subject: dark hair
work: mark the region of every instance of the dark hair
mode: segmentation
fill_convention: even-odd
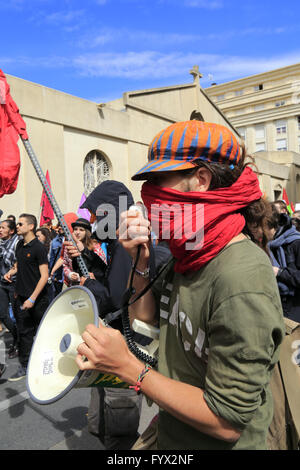
[[[241,150],[241,157],[238,163],[234,168],[230,168],[228,164],[214,163],[206,162],[199,160],[194,163],[199,167],[205,167],[211,172],[212,177],[209,189],[210,191],[219,188],[223,188],[231,186],[240,176],[246,167],[251,165],[254,166],[256,171],[258,172],[254,157],[246,153],[246,149],[244,143],[240,144]],[[244,232],[248,234],[253,241],[258,242],[251,230],[251,226],[261,229],[263,234],[261,246],[267,253],[267,245],[268,239],[267,232],[271,227],[267,224],[272,224],[274,215],[271,203],[262,198],[251,203],[240,211],[246,220],[246,225]]]
[[[7,219],[1,222],[2,223],[6,223],[9,229],[9,230],[13,230],[13,236],[16,232],[16,225],[14,221],[10,219]]]
[[[8,214],[7,219],[13,219],[13,220],[16,224],[16,217],[13,215],[9,215]]]
[[[82,226],[79,226],[85,230],[85,234],[84,238],[82,242],[84,246],[90,250],[93,250],[94,246],[94,241],[91,235],[91,231],[87,228]]]
[[[35,234],[37,226],[37,220],[35,216],[31,214],[28,214],[24,213],[20,215],[19,218],[25,218],[28,224],[33,224],[33,230],[34,234]]]
[[[45,236],[45,240],[44,244],[48,252],[50,248],[51,238],[50,230],[45,227],[40,227],[36,230],[35,235],[38,232],[40,232]]]
[[[244,214],[247,222],[244,231],[244,233],[248,234],[252,240],[257,244],[269,255],[269,251],[267,245],[270,240],[274,235],[270,236],[270,232],[273,228],[276,232],[279,226],[280,215],[274,207],[272,203],[265,199],[261,199],[250,205],[246,207],[246,214]],[[258,241],[253,232],[259,228],[261,229],[261,239]]]

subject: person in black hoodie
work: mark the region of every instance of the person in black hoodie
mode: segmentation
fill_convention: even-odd
[[[98,185],[88,197],[81,207],[89,210],[92,216],[96,220],[92,236],[95,239],[99,242],[106,255],[107,260],[107,264],[102,263],[97,265],[98,269],[93,271],[95,279],[89,278],[84,281],[84,286],[88,288],[95,296],[98,307],[100,317],[104,318],[110,313],[119,310],[122,304],[122,298],[126,288],[129,274],[131,270],[131,258],[119,243],[116,233],[119,223],[119,217],[120,211],[127,210],[135,203],[131,193],[123,183],[111,180],[107,180]],[[115,328],[122,329],[120,317],[110,325]],[[76,267],[76,259],[73,259],[73,266]],[[125,206],[120,208],[120,201]],[[72,255],[72,247],[69,255]]]
[[[277,229],[273,240],[269,242],[268,246],[274,272],[275,273],[281,298],[284,316],[299,323],[300,321],[300,234],[292,223],[292,219],[287,214],[278,212],[278,216]],[[275,203],[273,207],[277,210]]]
[[[108,180],[96,187],[81,207],[89,210],[96,222],[97,227],[92,236],[101,243],[101,248],[106,252],[107,264],[103,263],[98,257],[97,269],[92,270],[95,278],[82,278],[81,283],[91,291],[94,295],[98,306],[99,316],[106,319],[112,327],[118,329],[123,332],[122,322],[120,311],[123,295],[127,287],[128,276],[131,271],[131,258],[118,241],[116,234],[119,224],[119,214],[134,204],[133,197],[124,184],[116,181]],[[94,387],[91,392],[91,401],[88,414],[88,428],[90,433],[98,435],[107,449],[129,449],[137,439],[141,406],[141,396],[136,395],[135,390]],[[67,243],[66,248],[72,260],[74,270],[76,270],[76,258],[79,253],[74,247]]]

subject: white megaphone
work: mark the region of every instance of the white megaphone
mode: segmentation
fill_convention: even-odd
[[[128,388],[130,386],[115,376],[110,374],[104,374],[94,370],[81,371],[78,367],[75,360],[77,353],[77,348],[83,341],[81,336],[87,324],[93,324],[98,326],[100,320],[96,302],[92,293],[86,288],[82,286],[73,286],[60,293],[50,304],[41,321],[32,347],[27,368],[26,385],[30,398],[37,404],[50,404],[64,397],[73,387],[77,388],[97,386],[108,387]],[[155,348],[151,352],[157,348],[159,330],[151,327],[152,333],[148,334],[146,329],[140,332],[154,338]],[[143,325],[137,325],[138,330]]]

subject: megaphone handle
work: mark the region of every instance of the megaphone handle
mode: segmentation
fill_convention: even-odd
[[[51,206],[56,216],[58,221],[63,229],[66,237],[68,241],[72,242],[75,248],[77,248],[70,231],[68,227],[61,211],[58,205],[51,188],[44,174],[36,156],[32,147],[28,139],[21,139],[24,145],[28,155],[32,163],[38,177],[40,181]],[[84,277],[89,278],[89,273],[85,263],[81,255],[77,259],[79,269]]]

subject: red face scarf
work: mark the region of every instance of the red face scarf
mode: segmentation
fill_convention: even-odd
[[[245,218],[238,212],[254,201],[260,199],[262,195],[257,177],[250,168],[247,166],[237,181],[229,187],[203,192],[182,192],[172,189],[162,187],[145,182],[142,187],[141,195],[147,209],[152,228],[160,240],[164,240],[168,242],[172,254],[177,261],[174,268],[176,272],[184,273],[196,271],[206,264],[218,254],[231,240],[241,232],[245,225]]]

